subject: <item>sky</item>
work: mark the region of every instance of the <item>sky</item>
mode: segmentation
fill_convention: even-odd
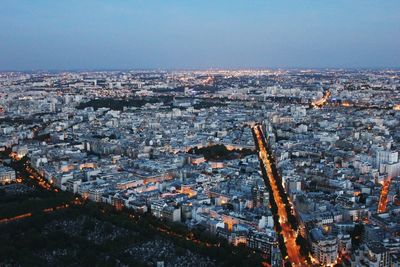
[[[95,0],[0,0],[0,70],[72,70],[95,69],[176,69],[304,68],[400,68],[400,0]]]

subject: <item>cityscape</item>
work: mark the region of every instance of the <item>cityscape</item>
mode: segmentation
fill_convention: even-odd
[[[183,71],[124,71],[37,73],[8,72],[1,74],[1,128],[0,148],[2,156],[1,179],[4,200],[9,198],[13,208],[15,199],[9,196],[32,194],[32,190],[43,190],[62,195],[60,202],[52,196],[53,206],[41,206],[40,213],[49,213],[81,208],[89,203],[102,204],[129,216],[150,216],[161,224],[159,231],[168,231],[162,235],[179,235],[178,225],[187,231],[187,241],[202,246],[218,246],[222,243],[256,253],[255,260],[266,266],[318,266],[395,266],[400,248],[399,229],[400,194],[399,190],[400,104],[400,71],[390,70],[292,70]],[[150,246],[147,257],[136,256],[136,260],[165,266],[180,265],[176,257],[163,255],[162,246],[148,242],[125,250],[134,258],[140,246]],[[29,205],[15,206],[19,213],[5,204],[2,209],[1,225],[10,225],[39,215],[36,209],[28,210]],[[220,264],[215,258],[187,249],[181,257],[186,260],[195,258],[200,266]],[[50,255],[37,253],[36,257],[58,264],[64,252],[74,254],[74,248],[67,247],[63,250],[54,250]],[[70,232],[76,222],[50,217],[51,224],[61,224],[61,231]],[[195,237],[200,230],[208,238]],[[8,260],[2,256],[2,264],[11,264]],[[161,228],[165,224],[172,228]]]
[[[308,0],[204,0],[200,1],[162,0],[35,0],[1,0],[0,9],[0,267],[342,267],[400,267],[400,0],[350,0],[320,1]]]

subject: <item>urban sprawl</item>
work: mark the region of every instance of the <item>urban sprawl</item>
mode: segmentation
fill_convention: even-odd
[[[130,209],[139,214],[149,213],[160,220],[183,225],[189,229],[204,227],[207,232],[236,246],[243,245],[264,255],[267,265],[278,266],[285,264],[301,266],[342,264],[346,266],[398,266],[400,251],[400,160],[400,70],[308,70],[287,70],[135,71],[39,72],[0,72],[0,152],[8,156],[0,165],[0,183],[5,186],[20,183],[19,174],[11,162],[24,160],[44,188],[71,192],[89,201],[107,203],[118,209]]]

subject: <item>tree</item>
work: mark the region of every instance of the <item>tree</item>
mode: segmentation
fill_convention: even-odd
[[[352,241],[353,248],[356,249],[360,246],[361,242],[361,238],[363,233],[364,233],[365,229],[364,224],[360,223],[358,224],[356,224],[353,230],[350,234]]]
[[[300,251],[301,255],[306,256],[308,256],[310,251],[309,243],[307,241],[301,234],[299,234],[296,239],[296,244],[300,247]]]

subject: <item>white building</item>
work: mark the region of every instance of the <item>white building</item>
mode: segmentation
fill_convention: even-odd
[[[358,267],[386,267],[390,267],[390,258],[388,249],[384,247],[382,243],[377,241],[374,241],[369,243],[365,244],[358,250],[352,256],[351,266]]]
[[[333,266],[337,263],[338,253],[338,239],[334,236],[324,236],[320,229],[311,229],[312,243],[312,251],[315,258],[324,266]]]
[[[398,152],[389,151],[383,150],[378,150],[376,153],[376,162],[378,167],[381,163],[394,163],[398,162]]]
[[[7,167],[0,167],[0,183],[3,184],[4,184],[16,181],[16,175],[15,171],[11,168]]]

